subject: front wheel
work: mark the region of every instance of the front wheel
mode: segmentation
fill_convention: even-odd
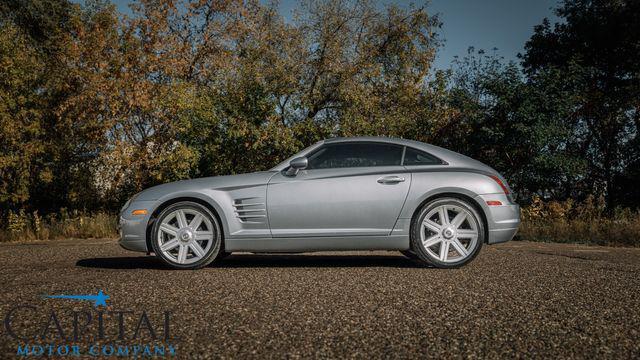
[[[204,267],[214,261],[221,251],[222,243],[222,238],[219,225],[214,215],[205,207],[199,204],[191,202],[179,202],[168,207],[160,213],[152,231],[153,238],[151,242],[155,254],[164,262],[172,267],[180,269],[195,269]]]
[[[399,252],[407,258],[411,260],[419,260],[419,257],[412,252],[413,251],[407,250],[403,250]]]
[[[484,226],[480,216],[475,207],[463,200],[455,198],[442,198],[431,201],[423,206],[412,225],[411,234],[412,251],[423,261],[439,268],[453,268],[461,266],[471,261],[479,253],[485,238]]]

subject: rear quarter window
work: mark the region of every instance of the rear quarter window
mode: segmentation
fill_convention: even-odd
[[[422,165],[440,165],[444,163],[441,160],[432,155],[425,152],[408,147],[406,148],[403,165],[407,166]]]

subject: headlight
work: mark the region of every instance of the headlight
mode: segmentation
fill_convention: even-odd
[[[140,194],[138,193],[134,194],[129,200],[128,199],[122,208],[121,207],[120,213],[124,212],[129,206],[134,199]]]
[[[120,213],[122,213],[127,209],[131,202],[131,199],[129,199],[129,201],[128,199],[122,208],[121,207]]]

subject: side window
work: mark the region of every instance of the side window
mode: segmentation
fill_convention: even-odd
[[[414,165],[438,165],[442,164],[442,161],[435,157],[427,153],[408,147],[406,147],[404,161],[403,165],[407,166]]]
[[[343,143],[337,144],[327,145],[308,157],[309,162],[308,169],[321,169],[334,168],[357,167],[396,166],[401,165],[402,151],[402,147],[397,145],[389,144],[361,143]]]

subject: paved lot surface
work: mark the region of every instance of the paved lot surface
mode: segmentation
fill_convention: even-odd
[[[152,258],[121,250],[114,240],[70,240],[66,241],[0,245],[1,280],[0,313],[3,319],[13,306],[20,304],[32,305],[36,309],[21,309],[11,319],[12,330],[21,335],[42,333],[53,309],[66,337],[72,337],[72,310],[93,312],[93,321],[80,335],[79,345],[91,344],[98,335],[96,310],[90,302],[41,298],[45,294],[95,294],[101,288],[109,297],[107,311],[129,310],[123,319],[125,339],[116,341],[118,330],[117,315],[107,313],[103,319],[106,339],[98,343],[137,344],[154,343],[144,323],[136,339],[131,339],[144,309],[158,337],[162,336],[162,312],[170,309],[170,343],[175,344],[178,358],[349,357],[357,358],[382,357],[502,357],[507,356],[636,358],[640,356],[640,250],[517,242],[485,247],[475,261],[460,270],[441,270],[422,267],[393,252],[327,253],[292,255],[232,255],[217,266],[197,271],[171,271]],[[14,358],[19,341],[11,338],[4,326],[0,332],[0,357]],[[70,343],[74,341],[56,339],[55,323],[51,323],[44,340],[30,340],[29,344]]]

